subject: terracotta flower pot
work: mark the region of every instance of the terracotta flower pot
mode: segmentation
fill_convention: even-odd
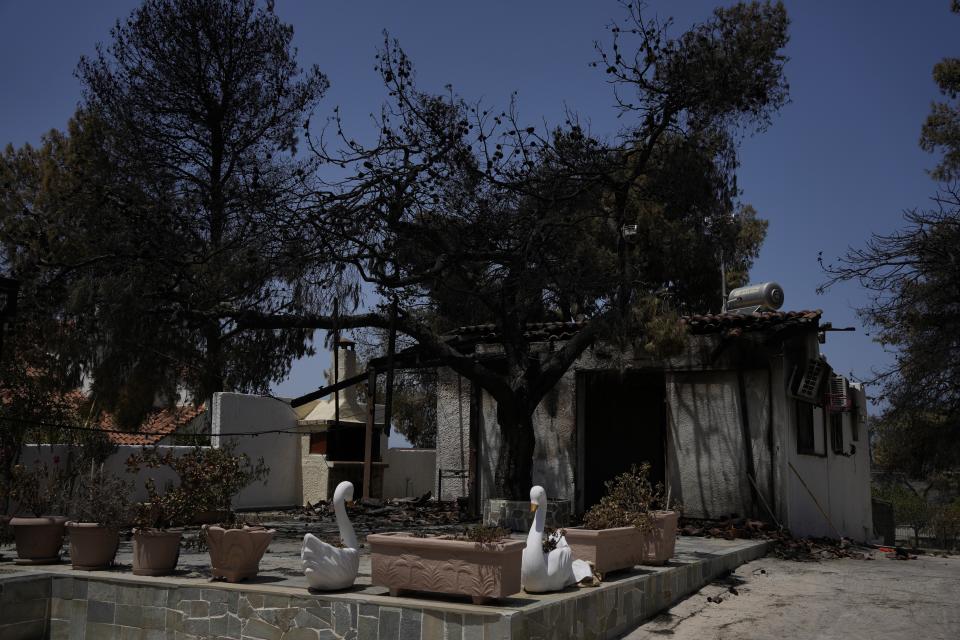
[[[666,563],[674,554],[679,513],[675,511],[655,511],[651,513],[653,529],[645,535],[645,550],[643,564],[654,565],[661,565]]]
[[[79,570],[95,570],[109,568],[113,563],[119,544],[119,532],[116,528],[93,523],[68,522],[66,525],[70,540],[70,557],[73,568]]]
[[[14,530],[18,559],[15,561],[19,564],[50,564],[59,562],[61,549],[64,540],[66,517],[60,516],[45,516],[41,517],[11,517],[10,524]]]
[[[633,526],[604,529],[565,528],[565,537],[573,552],[575,558],[592,562],[599,573],[604,574],[614,571],[628,569],[644,562],[646,545],[644,532]]]
[[[156,576],[171,574],[175,569],[179,558],[182,530],[176,530],[134,529],[133,542],[133,574],[138,575]]]
[[[397,595],[402,589],[470,596],[478,605],[492,598],[502,598],[520,591],[522,555],[525,545],[524,541],[512,540],[485,544],[442,537],[415,537],[406,533],[369,534],[367,541],[370,546],[373,584],[388,587],[392,595]]]
[[[213,577],[225,579],[230,582],[237,582],[257,575],[260,561],[271,541],[276,530],[259,527],[245,527],[241,529],[225,529],[218,526],[206,525],[203,528],[205,532],[211,560],[211,572]]]

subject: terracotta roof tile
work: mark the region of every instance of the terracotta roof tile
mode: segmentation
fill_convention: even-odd
[[[697,335],[719,333],[734,337],[748,331],[759,331],[790,326],[804,326],[809,325],[817,329],[822,314],[822,310],[801,310],[799,311],[781,311],[759,312],[751,314],[743,314],[729,313],[685,316],[682,320],[687,326],[691,334]]]
[[[98,425],[107,432],[107,437],[113,444],[139,446],[155,444],[167,436],[172,434],[198,417],[206,411],[205,404],[198,407],[189,406],[170,409],[160,409],[153,412],[134,430],[140,433],[130,433],[120,432],[112,416],[105,415]]]
[[[822,315],[822,310],[801,310],[799,311],[774,311],[749,314],[723,313],[685,316],[681,318],[691,334],[697,335],[720,333],[733,337],[749,331],[759,331],[790,326],[810,325],[816,328]],[[558,322],[532,323],[525,326],[523,335],[528,340],[534,342],[543,342],[569,339],[587,323],[581,322]],[[503,336],[494,323],[459,327],[448,334],[452,337],[451,344],[456,345],[463,342],[495,342]]]

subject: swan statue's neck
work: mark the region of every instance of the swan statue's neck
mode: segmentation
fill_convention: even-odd
[[[543,534],[545,525],[546,511],[546,506],[539,506],[534,515],[534,519],[529,532],[525,550],[529,555],[528,562],[532,563],[530,567],[545,567],[545,561],[542,549]]]
[[[348,517],[346,510],[345,502],[343,497],[339,497],[334,500],[334,508],[340,536],[342,542],[346,548],[354,549],[358,549],[359,547],[354,529]]]

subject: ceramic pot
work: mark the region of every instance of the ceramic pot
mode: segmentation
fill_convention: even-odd
[[[93,523],[67,522],[66,527],[69,534],[70,546],[70,557],[73,568],[79,570],[96,570],[109,568],[113,563],[119,544],[119,532],[116,528]]]
[[[133,574],[138,575],[155,576],[171,574],[175,569],[179,558],[182,530],[134,529],[133,534]]]
[[[650,513],[652,524],[652,530],[645,535],[645,547],[643,564],[652,565],[663,565],[674,555],[679,513],[675,511],[655,511]]]
[[[18,564],[50,564],[59,562],[61,549],[64,540],[66,517],[60,516],[44,516],[40,517],[11,517],[10,524],[14,530],[16,544]]]
[[[204,530],[211,560],[211,573],[214,578],[222,578],[230,582],[235,582],[256,576],[259,569],[259,563],[271,541],[276,530],[259,527],[249,527],[245,526],[241,529],[226,529],[213,525],[204,525]]]
[[[644,532],[632,526],[597,530],[598,529],[570,528],[565,529],[565,537],[572,550],[574,558],[592,562],[596,570],[602,574],[630,568],[644,562],[646,545]]]
[[[398,595],[401,590],[411,590],[470,596],[475,604],[483,604],[494,598],[503,598],[520,591],[522,557],[525,541],[509,540],[493,543],[481,543],[452,539],[441,536],[415,537],[406,533],[368,534],[367,541],[370,546],[373,584],[387,587],[392,595]]]

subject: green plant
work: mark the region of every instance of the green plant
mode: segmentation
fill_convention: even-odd
[[[639,465],[633,465],[630,470],[605,483],[607,494],[596,504],[589,509],[584,516],[583,525],[590,529],[606,529],[618,527],[634,526],[643,531],[652,530],[652,522],[650,511],[660,508],[667,508],[667,501],[664,497],[662,484],[652,485],[649,480],[650,463],[644,463]]]
[[[91,462],[89,471],[80,475],[76,481],[70,511],[71,518],[79,522],[93,522],[107,526],[118,527],[128,524],[131,516],[131,496],[133,489],[133,481],[126,481],[104,469],[103,465]]]
[[[11,483],[9,489],[9,498],[18,505],[20,511],[31,513],[37,517],[51,514],[65,506],[64,488],[68,485],[66,470],[59,465],[59,456],[54,456],[54,464],[50,465],[38,461],[29,467],[20,463],[13,467]]]

